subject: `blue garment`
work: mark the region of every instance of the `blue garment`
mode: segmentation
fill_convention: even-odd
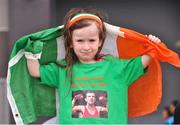
[[[170,125],[172,125],[174,122],[174,117],[172,116],[168,118],[165,122],[165,124]]]

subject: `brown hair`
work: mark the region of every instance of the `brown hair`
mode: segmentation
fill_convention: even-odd
[[[95,56],[95,60],[97,60],[99,56],[99,54],[102,48],[106,35],[106,30],[103,21],[102,13],[101,15],[100,12],[94,9],[90,8],[72,8],[67,14],[64,19],[64,40],[65,52],[66,70],[67,71],[66,74],[68,76],[70,76],[70,83],[72,83],[72,67],[78,60],[79,62],[78,58],[74,52],[73,48],[71,47],[72,43],[72,31],[76,29],[80,29],[81,28],[86,27],[92,24],[92,20],[88,19],[84,19],[79,21],[69,28],[68,27],[69,21],[76,15],[82,13],[86,13],[93,14],[97,16],[101,19],[102,23],[102,25],[100,25],[96,23],[96,25],[99,31],[99,38],[102,43],[96,55]]]

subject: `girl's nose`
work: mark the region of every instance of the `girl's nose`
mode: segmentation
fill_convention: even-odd
[[[89,43],[85,42],[83,46],[84,51],[85,50],[89,50],[90,48],[90,47]]]

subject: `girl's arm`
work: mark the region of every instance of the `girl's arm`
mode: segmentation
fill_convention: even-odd
[[[30,41],[29,41],[26,46],[24,50],[25,50],[25,56],[27,60],[27,65],[30,75],[34,77],[40,78],[40,70],[39,72],[40,65],[38,61],[38,59],[42,58],[41,57],[43,46],[43,42],[39,41],[34,42]]]
[[[28,70],[31,76],[38,78],[40,78],[40,74],[39,69],[40,65],[38,61],[38,60],[31,59],[27,59],[27,64]]]
[[[143,55],[141,59],[144,69],[145,68],[150,64],[152,57],[148,55]]]
[[[145,68],[150,64],[152,57],[150,56],[145,54],[145,55],[142,56],[142,63],[144,68]],[[161,43],[161,42],[159,38],[152,35],[148,35],[148,37],[147,35],[148,39],[157,44]]]

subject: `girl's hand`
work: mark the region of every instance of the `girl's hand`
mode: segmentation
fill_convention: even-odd
[[[145,68],[150,64],[151,58],[149,55],[143,55],[142,58],[142,63],[144,68]],[[150,34],[151,35],[145,35],[149,40],[156,44],[160,44],[161,42],[161,40],[157,37]]]
[[[158,44],[161,43],[161,40],[157,37],[150,34],[151,35],[145,35],[148,39],[154,43]]]

